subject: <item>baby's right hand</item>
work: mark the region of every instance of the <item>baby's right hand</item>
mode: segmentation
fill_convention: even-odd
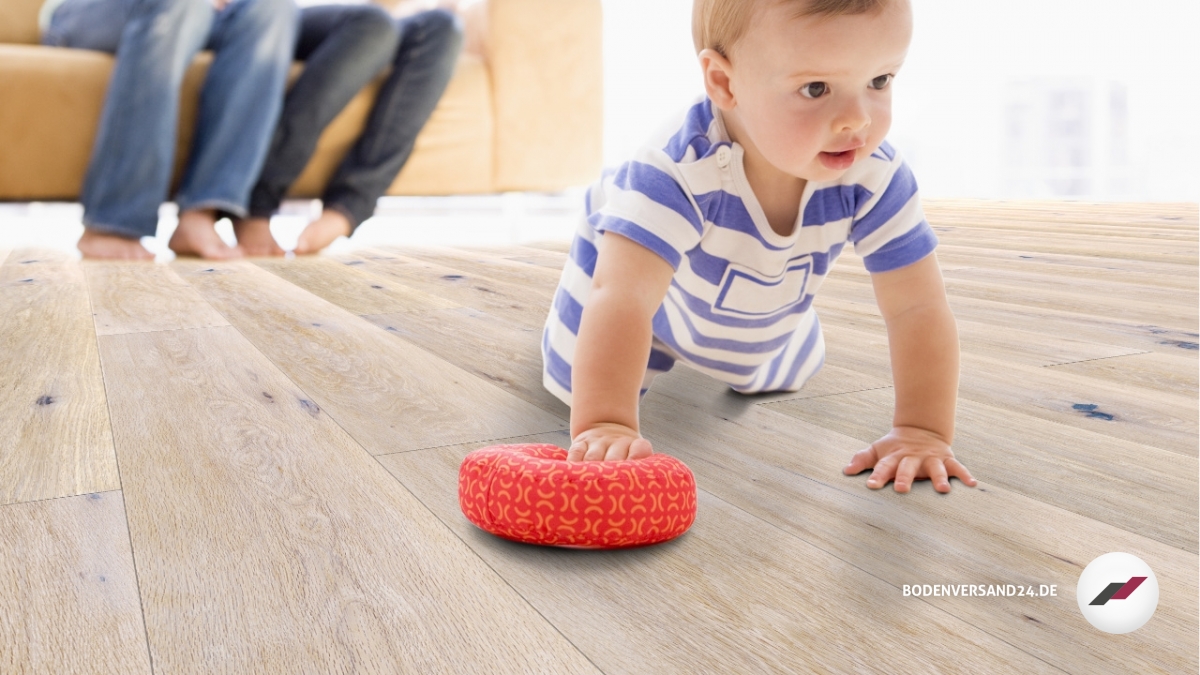
[[[652,446],[650,442],[639,435],[637,431],[623,425],[614,423],[600,423],[578,434],[568,451],[568,461],[612,461],[628,459],[642,459],[652,455]]]

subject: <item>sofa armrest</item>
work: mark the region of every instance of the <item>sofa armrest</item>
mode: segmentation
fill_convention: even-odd
[[[76,199],[83,180],[113,63],[112,57],[100,52],[27,45],[0,44],[0,196],[0,200]]]
[[[488,0],[485,50],[492,81],[495,121],[494,185],[497,190],[529,190],[554,191],[592,181],[601,170],[603,113],[601,46],[602,29],[600,0]]]

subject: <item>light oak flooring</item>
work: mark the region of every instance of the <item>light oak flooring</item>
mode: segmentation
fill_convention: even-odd
[[[935,201],[927,205],[964,350],[955,451],[981,481],[940,496],[924,481],[904,496],[840,474],[851,454],[889,429],[893,397],[885,332],[863,265],[848,251],[817,299],[829,351],[824,371],[798,394],[743,397],[681,365],[657,381],[642,406],[643,432],[663,451],[683,459],[698,477],[700,517],[685,537],[653,548],[604,552],[538,548],[502,541],[473,528],[457,509],[456,471],[467,451],[496,442],[567,442],[568,409],[541,388],[540,334],[568,244],[482,249],[376,248],[306,259],[150,264],[81,263],[58,251],[18,249],[0,256],[0,673],[1080,673],[1196,673],[1198,643],[1197,205],[1015,203]],[[1151,565],[1161,588],[1157,613],[1143,629],[1118,637],[1094,630],[1078,611],[1074,589],[1084,565],[1111,550],[1133,553]],[[1055,585],[1056,597],[903,597],[905,584]]]

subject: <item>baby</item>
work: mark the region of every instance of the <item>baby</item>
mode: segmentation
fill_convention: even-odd
[[[652,379],[679,360],[746,393],[798,390],[823,365],[824,342],[812,299],[847,241],[864,260],[888,331],[896,399],[892,431],[852,457],[844,472],[851,475],[873,468],[867,486],[907,492],[915,478],[929,478],[938,492],[950,491],[949,475],[972,487],[977,483],[952,452],[959,359],[957,332],[934,251],[938,241],[923,215],[912,173],[885,139],[891,120],[891,88],[910,44],[912,21],[909,0],[695,0],[692,29],[707,96],[688,110],[682,120],[592,187],[586,197],[587,217],[576,232],[543,335],[544,385],[571,407],[570,461],[636,459],[651,455],[653,445],[639,435],[638,406]]]

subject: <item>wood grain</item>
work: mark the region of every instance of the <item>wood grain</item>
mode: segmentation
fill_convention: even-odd
[[[1050,310],[1075,315],[1083,315],[1139,324],[1152,324],[1177,329],[1196,330],[1197,309],[1186,303],[1186,295],[1170,290],[1148,290],[1143,287],[1120,288],[1114,283],[1114,294],[1104,293],[1103,284],[1091,284],[1092,291],[1075,291],[1065,284],[1034,284],[1004,283],[987,279],[988,273],[978,270],[961,270],[944,274],[947,295],[953,300],[969,299]],[[821,286],[820,295],[832,300],[845,300],[863,303],[875,301],[869,279],[855,280],[837,270]],[[953,275],[972,275],[982,277],[986,280],[957,278]],[[1177,298],[1168,303],[1165,298]],[[1126,296],[1118,295],[1123,290]],[[1156,295],[1160,302],[1153,301]]]
[[[50,250],[14,250],[0,269],[0,411],[0,504],[28,501],[118,489],[119,484],[93,324],[84,277],[77,264],[65,255]]]
[[[1118,384],[1128,384],[1145,389],[1192,397],[1196,395],[1199,386],[1196,359],[1175,354],[1143,353],[1107,358],[1100,358],[1053,365],[1053,369],[1099,379]]]
[[[156,669],[165,672],[472,672],[482,668],[511,673],[597,672],[583,657],[386,472],[298,387],[231,327],[106,336],[99,339],[112,411],[151,652]]]
[[[463,270],[470,270],[480,275],[497,281],[510,283],[524,288],[546,302],[552,299],[562,272],[563,260],[555,254],[549,256],[559,260],[557,267],[553,268],[511,259],[504,256],[502,251],[491,252],[440,247],[424,247],[415,249],[388,248],[384,251],[433,264]]]
[[[83,261],[80,266],[86,274],[97,334],[104,335],[189,328],[225,326],[229,323],[202,300],[197,293],[168,266],[141,262]]]
[[[983,223],[988,227],[1006,227],[1043,232],[1047,226],[1083,224],[1095,229],[1122,228],[1138,228],[1148,232],[1163,231],[1196,231],[1198,219],[1196,203],[1145,203],[1084,202],[1055,200],[1017,200],[1011,201],[937,198],[924,200],[925,211],[932,221],[972,225]]]
[[[1192,266],[1186,265],[1060,254],[1046,254],[1028,255],[1017,252],[992,250],[960,244],[952,244],[942,241],[937,248],[938,262],[964,267],[972,267],[1019,272],[1036,271],[1040,275],[1063,277],[1071,279],[1090,278],[1101,275],[1126,284],[1175,289],[1193,292],[1197,289],[1197,279],[1191,274]]]
[[[993,301],[950,296],[949,301],[957,321],[989,325],[995,337],[988,341],[997,344],[1004,344],[1002,334],[1010,330],[1032,333],[1027,349],[1033,352],[1052,353],[1061,348],[1052,346],[1063,341],[1078,341],[1120,348],[1130,353],[1150,351],[1188,356],[1197,354],[1196,345],[1200,335],[1195,330],[1170,328],[1159,325],[1125,321],[1083,314],[1057,311]],[[872,320],[881,330],[883,325],[874,297],[853,301],[818,295],[814,304],[824,324],[846,322],[849,317]],[[1010,345],[1007,351],[1014,351]]]
[[[0,506],[0,616],[0,672],[8,674],[147,673],[151,670],[121,492],[103,492],[87,495]]]
[[[1046,368],[1031,367],[1001,359],[965,351],[961,355],[959,397],[1065,425],[1094,431],[1102,421],[1105,435],[1145,444],[1189,456],[1197,456],[1197,435],[1200,425],[1195,398]],[[886,335],[853,330],[825,323],[824,327],[827,350],[826,363],[881,378],[889,376],[890,368]],[[1077,406],[1097,406],[1083,410]]]
[[[399,282],[430,294],[439,296],[461,305],[491,314],[522,326],[540,328],[544,324],[550,308],[550,301],[530,294],[529,289],[517,284],[499,281],[480,275],[476,272],[423,262],[419,259],[385,252],[368,250],[356,255],[348,255],[338,258],[343,262],[355,262],[357,267],[381,278]]]
[[[566,422],[423,350],[380,329],[370,323],[245,261],[215,265],[176,261],[182,275],[253,344],[311,396],[311,403],[342,424],[359,443],[375,454],[529,434],[565,428]]]
[[[1092,431],[1062,425],[961,399],[957,411],[954,451],[976,478],[1037,500],[1196,553],[1197,549],[1197,503],[1200,498],[1195,477],[1200,468],[1196,459],[1128,441],[1111,438],[1099,426]],[[772,403],[765,407],[854,438],[866,447],[891,429],[894,390],[880,389],[850,394]]]
[[[659,450],[679,457],[695,472],[700,488],[896,587],[894,598],[902,584],[1056,584],[1058,595],[1053,598],[1005,598],[933,597],[929,603],[1065,671],[1073,673],[1187,673],[1197,667],[1198,580],[1196,555],[1016,494],[982,481],[974,490],[956,482],[950,495],[939,495],[923,482],[908,494],[866,489],[864,476],[846,477],[840,472],[862,442],[755,405],[747,407],[740,416],[726,419],[651,391],[641,412],[643,431]],[[1111,649],[1111,637],[1093,629],[1078,611],[1074,592],[1081,570],[1095,557],[1111,551],[1127,551],[1151,563],[1162,589],[1153,627],[1123,636],[1121,650]],[[909,603],[894,605],[909,611]]]
[[[488,314],[466,307],[435,312],[383,314],[363,317],[392,335],[412,343],[454,365],[563,420],[569,419],[569,408],[542,386],[541,332],[536,329],[515,325]]]
[[[575,551],[522,545],[500,540],[475,528],[458,511],[455,470],[470,446],[384,456],[382,463],[605,673],[889,672],[894,673],[954,672],[959,664],[970,662],[972,672],[1057,672],[1045,663],[923,602],[904,602],[897,588],[860,568],[857,561],[835,558],[819,547],[787,534],[701,490],[698,521],[678,540],[657,546],[623,551]],[[564,443],[566,434],[520,440]]]
[[[384,281],[359,269],[353,260],[346,264],[322,255],[285,260],[261,259],[253,261],[256,265],[352,313],[361,315],[438,310],[459,307],[455,303],[393,281]]]

